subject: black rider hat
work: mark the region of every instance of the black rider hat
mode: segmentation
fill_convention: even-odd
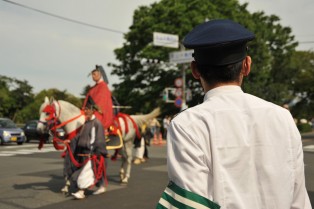
[[[99,110],[98,106],[96,104],[92,98],[93,97],[89,96],[88,97],[85,107],[87,109],[95,110]]]
[[[99,71],[101,74],[104,81],[105,82],[108,84],[109,84],[109,82],[104,69],[101,65],[97,65],[96,64],[95,69],[92,70],[91,73],[95,71]]]
[[[231,64],[238,62],[244,59],[246,55],[247,49],[247,43],[255,38],[254,34],[238,23],[232,21],[230,20],[225,19],[221,20],[212,20],[204,23],[197,26],[190,32],[186,35],[183,41],[183,45],[187,48],[194,49],[193,57],[197,63],[205,65],[210,65],[219,66]]]

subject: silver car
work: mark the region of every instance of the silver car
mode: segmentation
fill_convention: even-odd
[[[5,143],[16,143],[19,145],[23,144],[25,142],[26,138],[24,132],[21,128],[18,128],[16,124],[11,120],[7,118],[0,118],[0,144],[2,145]]]

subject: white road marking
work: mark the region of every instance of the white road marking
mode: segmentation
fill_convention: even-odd
[[[303,146],[303,151],[308,152],[314,152],[314,145],[306,145],[308,146]]]
[[[18,150],[4,150],[0,149],[0,156],[10,156],[21,155],[25,155],[37,153],[42,153],[53,152],[57,151],[51,144],[49,147],[45,147],[40,150],[37,148],[37,144],[36,146],[32,145],[24,145],[21,147],[18,148],[24,148],[22,149],[17,149],[17,147],[3,147],[6,149],[10,149],[14,148]],[[28,147],[30,148],[27,148]],[[26,148],[28,149],[25,149]]]

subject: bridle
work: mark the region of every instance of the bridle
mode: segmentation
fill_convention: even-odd
[[[69,123],[84,115],[84,112],[81,110],[79,115],[76,116],[70,119],[59,124],[59,118],[61,114],[61,107],[58,100],[55,102],[54,102],[45,106],[42,111],[44,113],[46,113],[47,117],[46,116],[45,121],[39,121],[39,123],[41,123],[46,126],[46,127],[48,131],[49,135],[53,136],[53,143],[56,149],[61,150],[59,149],[63,149],[63,147],[58,146],[57,141],[60,141],[57,136],[57,129],[64,126]],[[59,105],[58,106],[58,115],[57,112],[55,104]]]
[[[57,103],[59,107],[59,112],[60,113],[56,114],[56,108],[54,104],[54,103],[46,105],[43,109],[42,112],[47,113],[45,114],[49,116],[45,118],[45,121],[38,121],[41,123],[46,126],[49,131],[56,131],[57,127],[56,128],[59,117],[61,113],[61,107],[58,101],[57,102]]]

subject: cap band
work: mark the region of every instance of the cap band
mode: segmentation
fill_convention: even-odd
[[[211,65],[220,66],[227,65],[239,62],[243,60],[246,56],[246,43],[241,43],[243,44],[230,46],[212,48],[208,49],[207,48],[201,49],[202,48],[196,49],[194,49],[194,57],[196,62],[203,65]]]

